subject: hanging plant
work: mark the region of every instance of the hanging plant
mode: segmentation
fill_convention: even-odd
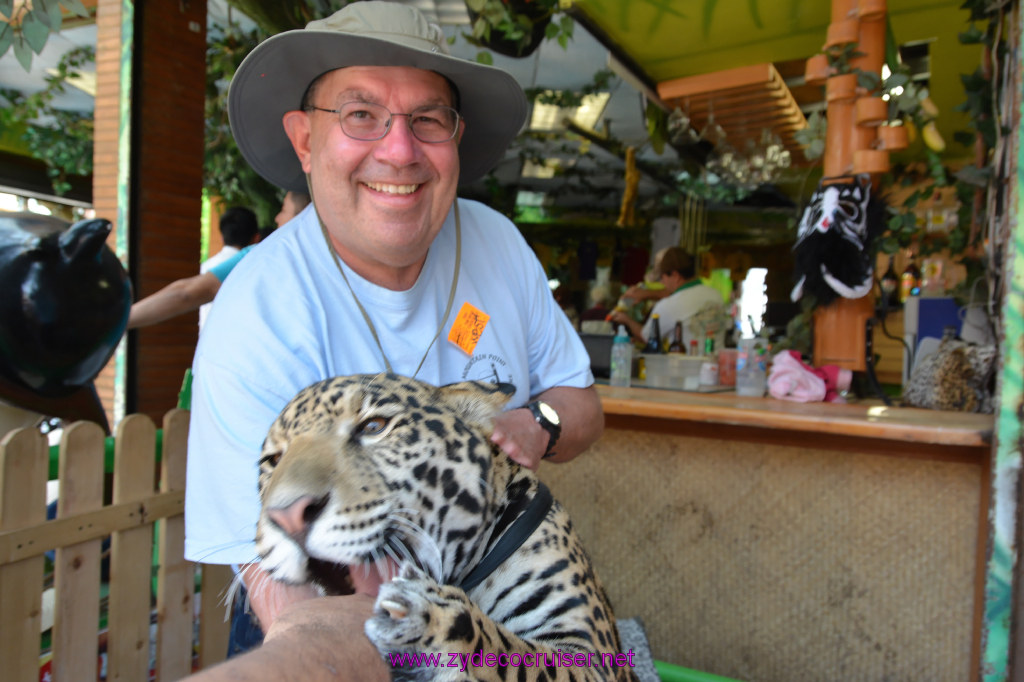
[[[270,224],[279,207],[283,192],[254,171],[241,154],[231,132],[227,112],[228,84],[243,59],[267,34],[259,29],[244,31],[236,22],[226,26],[214,25],[208,33],[205,114],[205,148],[203,180],[204,188],[224,201],[225,205],[246,205],[255,212],[261,225]]]
[[[0,131],[14,130],[19,132],[31,156],[43,162],[55,193],[60,197],[72,188],[69,176],[87,176],[92,172],[93,138],[94,129],[92,112],[79,112],[59,109],[53,106],[53,101],[57,95],[64,93],[67,85],[85,65],[95,61],[95,51],[90,45],[71,49],[61,57],[54,73],[45,76],[45,87],[38,92],[27,94],[11,89],[0,89],[0,97],[8,103],[0,109]]]
[[[517,58],[531,55],[545,39],[554,39],[565,49],[572,36],[574,24],[572,18],[564,14],[555,18],[559,11],[559,0],[464,0],[471,22],[471,34],[465,34],[466,39],[472,43],[506,56]],[[487,61],[488,57],[482,57],[480,61]]]
[[[26,72],[30,70],[33,54],[40,54],[45,46],[50,35],[59,31],[63,21],[63,12],[67,11],[81,17],[89,18],[89,13],[80,0],[0,0],[0,58],[11,48],[17,60]]]

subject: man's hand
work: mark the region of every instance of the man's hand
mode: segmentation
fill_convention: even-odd
[[[621,324],[625,325],[631,337],[635,339],[643,340],[642,331],[643,327],[625,312],[617,310],[611,313],[609,317],[611,322],[616,325]]]
[[[596,390],[592,386],[584,389],[557,387],[548,390],[535,397],[552,406],[558,414],[561,427],[561,434],[553,449],[551,460],[558,462],[570,461],[598,439],[603,431],[604,421],[602,408]],[[512,459],[522,465],[536,471],[549,444],[549,434],[536,421],[531,411],[525,407],[505,411],[497,417],[491,439]]]
[[[549,433],[538,425],[531,411],[525,407],[504,411],[495,420],[495,425],[491,440],[501,448],[511,459],[528,468],[536,471],[549,443]]]

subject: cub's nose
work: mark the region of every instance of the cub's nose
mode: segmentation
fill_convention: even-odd
[[[302,496],[287,506],[267,508],[267,516],[286,533],[296,539],[303,537],[308,531],[309,526],[320,516],[327,503],[327,495],[318,498],[311,496]]]

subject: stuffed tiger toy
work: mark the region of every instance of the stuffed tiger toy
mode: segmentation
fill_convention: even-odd
[[[553,500],[533,472],[510,460],[490,439],[494,419],[510,397],[512,386],[470,381],[439,387],[396,375],[358,375],[324,380],[301,391],[282,411],[266,437],[260,462],[259,484],[262,506],[255,539],[261,567],[275,579],[290,584],[312,583],[326,594],[347,594],[375,576],[383,576],[366,634],[388,664],[399,654],[416,654],[432,663],[409,668],[410,657],[392,671],[394,679],[493,680],[635,680],[627,652],[623,653],[610,604],[564,508]],[[538,524],[511,553],[483,578],[475,567],[494,561],[490,551],[512,532],[518,518],[532,515]],[[550,506],[531,511],[545,495]]]

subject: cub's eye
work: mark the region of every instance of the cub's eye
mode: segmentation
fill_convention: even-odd
[[[281,452],[275,452],[262,457],[259,462],[260,469],[265,465],[272,467],[276,467],[280,460],[282,455]]]
[[[354,435],[359,436],[371,436],[381,434],[390,422],[390,419],[383,417],[372,417],[365,420],[358,425],[354,431]]]

